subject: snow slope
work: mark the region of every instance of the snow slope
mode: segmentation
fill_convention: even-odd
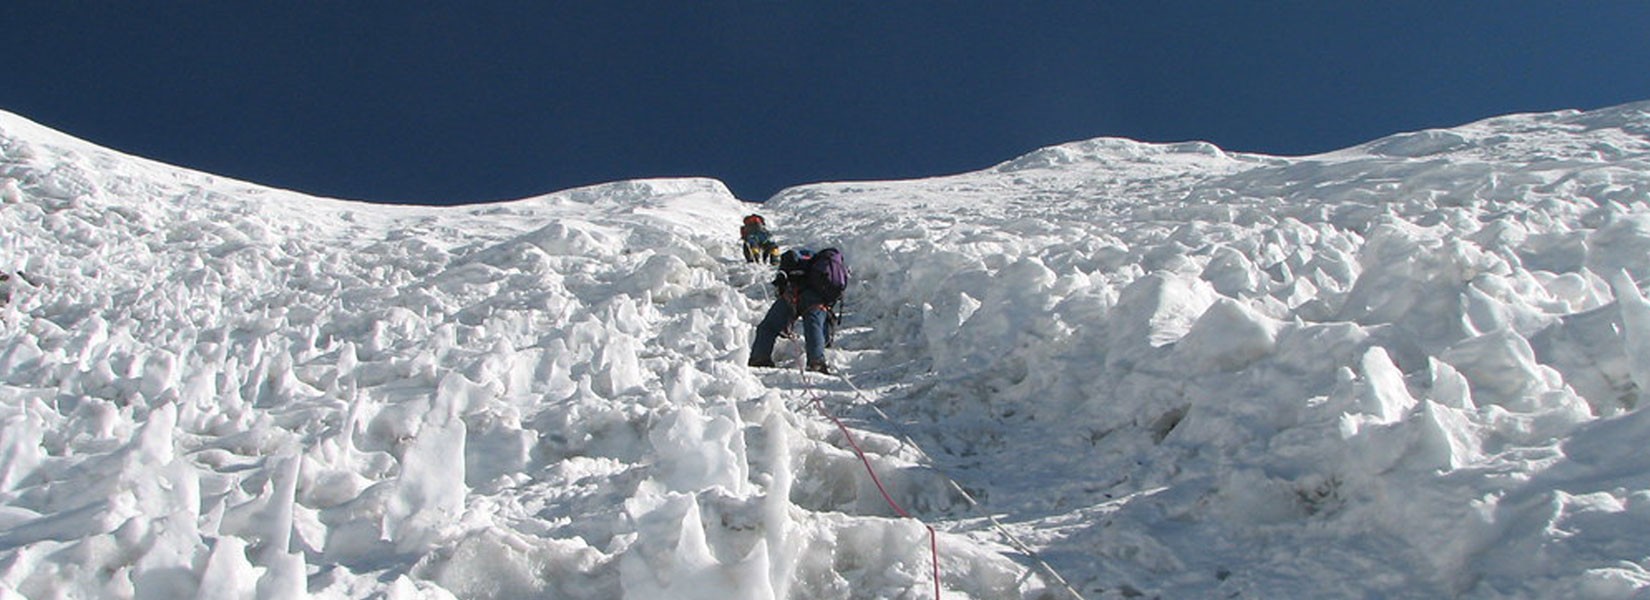
[[[1611,598],[1646,594],[1650,574],[1650,462],[1638,449],[1650,426],[1636,409],[1650,380],[1650,305],[1637,281],[1650,277],[1650,102],[1596,111],[1513,115],[1445,130],[1406,133],[1322,156],[1279,157],[1229,153],[1207,144],[1096,139],[1043,149],[984,171],[926,180],[808,185],[752,206],[706,179],[620,182],[505,203],[447,208],[376,205],[308,197],[123,156],[0,113],[0,268],[12,272],[0,351],[0,597],[265,598],[932,598],[928,524],[936,528],[943,598],[1069,598],[1040,558],[1086,598],[1163,597]],[[834,359],[847,378],[744,368],[751,328],[771,300],[765,268],[739,263],[733,238],[740,215],[759,209],[786,244],[843,247],[855,274]],[[858,443],[893,499],[918,519],[898,518],[849,443]],[[854,428],[847,438],[820,408]]]

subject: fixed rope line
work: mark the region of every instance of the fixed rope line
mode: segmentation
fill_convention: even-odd
[[[937,473],[978,512],[987,518],[994,529],[1007,539],[1011,545],[1028,556],[1076,600],[1085,600],[1081,594],[1034,550],[1014,535],[971,494],[964,489],[956,480],[938,467],[937,462],[912,440],[902,427],[874,403],[869,401],[865,393],[854,384],[845,374],[838,373],[835,375],[848,385],[862,405],[869,407],[886,422],[895,429],[904,443],[915,449],[929,464],[932,469]]]
[[[867,456],[845,424],[826,409],[822,400],[823,396],[807,379],[805,365],[799,372],[805,386],[812,394],[812,402],[818,411],[837,426],[866,469],[872,481],[888,505],[901,517],[915,520],[927,530],[929,537],[935,600],[941,600],[941,585],[937,541],[937,531],[929,524],[911,515],[896,502],[881,481]]]
[[[820,413],[836,424],[864,465],[873,482],[887,503],[902,517],[915,520],[927,530],[929,538],[936,600],[941,597],[940,577],[937,542],[937,533],[934,527],[914,517],[904,510],[890,495],[880,480],[863,450],[857,443],[847,427],[837,418],[829,413],[824,406],[820,396],[816,395],[812,400]]]
[[[834,375],[842,380],[854,393],[860,404],[867,406],[896,431],[902,444],[910,446],[977,512],[986,518],[992,527],[1015,548],[1028,557],[1075,600],[1086,599],[1037,552],[1012,533],[971,494],[946,472],[938,467],[938,463],[912,439],[908,433],[893,419],[867,398],[866,394],[845,375],[839,372]],[[893,500],[881,483],[870,463],[844,424],[824,409],[821,397],[807,377],[804,348],[798,347],[797,357],[798,375],[803,387],[814,393],[813,402],[820,412],[840,428],[864,464],[885,500],[902,516],[912,518]],[[930,533],[934,567],[935,597],[939,598],[940,588],[936,531],[930,525],[923,523]],[[764,297],[768,290],[763,286]]]

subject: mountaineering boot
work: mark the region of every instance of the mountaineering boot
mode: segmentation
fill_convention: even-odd
[[[751,357],[748,361],[747,366],[752,367],[775,367],[775,364],[771,358],[763,358]]]
[[[824,374],[831,374],[832,372],[828,364],[823,361],[810,361],[807,366],[807,371],[816,372]]]

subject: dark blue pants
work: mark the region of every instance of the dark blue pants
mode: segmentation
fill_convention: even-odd
[[[772,359],[772,351],[777,338],[796,318],[796,309],[787,299],[776,300],[756,329],[751,355],[751,359]],[[817,296],[804,291],[800,303],[805,307],[801,320],[808,363],[824,362],[828,313]]]

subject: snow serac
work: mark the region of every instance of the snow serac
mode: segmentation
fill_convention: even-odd
[[[1151,144],[1104,138],[1046,148],[981,172],[917,181],[822,184],[786,190],[768,206],[801,220],[813,237],[844,245],[860,278],[853,320],[875,328],[852,343],[884,351],[849,373],[881,369],[886,407],[947,470],[990,494],[988,503],[1087,595],[1136,597],[1465,597],[1488,598],[1639,597],[1650,583],[1650,462],[1641,450],[1648,421],[1639,411],[1650,390],[1650,313],[1640,283],[1650,276],[1650,102],[1594,111],[1512,115],[1450,129],[1401,134],[1330,154],[1288,158],[1226,152],[1205,143]]]
[[[940,594],[947,598],[1062,598],[1071,595],[1035,559],[1042,559],[1087,598],[1160,597],[1634,597],[1650,586],[1650,462],[1638,448],[1650,429],[1639,408],[1650,385],[1650,304],[1638,282],[1650,276],[1650,103],[1594,111],[1512,115],[1450,129],[1402,134],[1322,156],[1277,157],[1227,152],[1208,144],[1098,139],[1046,148],[981,172],[915,181],[820,184],[790,189],[760,207],[739,202],[718,182],[700,179],[628,181],[503,203],[451,208],[386,206],[309,197],[127,157],[0,113],[0,269],[10,273],[0,341],[0,596],[176,598],[914,598],[934,595],[926,523],[939,529]],[[739,261],[733,239],[740,215],[760,209],[785,244],[843,248],[855,275],[832,359],[848,379],[744,367],[752,327],[771,300],[766,269]],[[919,519],[897,518],[823,407],[843,417],[893,499]],[[775,358],[792,365],[798,344],[786,340]],[[981,500],[974,510],[945,477]]]
[[[814,413],[796,411],[743,365],[751,326],[764,306],[765,274],[734,259],[732,232],[748,207],[713,180],[626,181],[511,202],[447,209],[377,205],[315,198],[178,169],[96,147],[10,115],[0,115],[0,267],[12,274],[0,352],[0,596],[148,598],[828,598],[929,588],[925,529],[871,502],[859,462]],[[946,558],[948,587],[977,598],[1014,595],[1021,565],[959,537]],[[891,470],[912,464],[886,449],[875,458]]]

